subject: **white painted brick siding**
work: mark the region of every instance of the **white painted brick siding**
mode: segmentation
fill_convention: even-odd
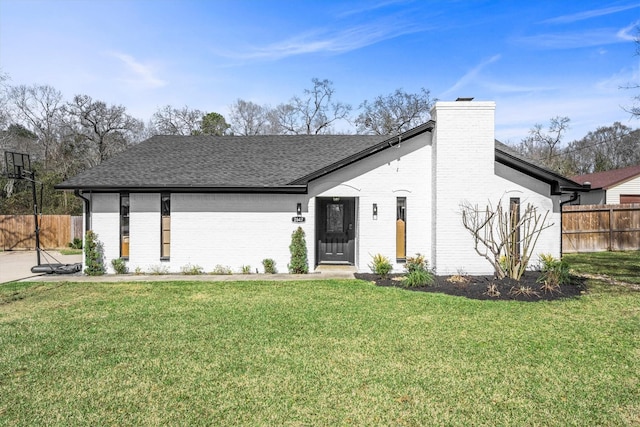
[[[119,212],[120,196],[116,193],[109,193],[103,194],[99,193],[91,195],[92,221],[92,228],[98,237],[98,241],[103,244],[105,266],[108,272],[113,272],[110,260],[119,258],[120,254],[119,249],[119,241],[120,217]]]
[[[510,197],[520,197],[523,211],[528,202],[539,207],[540,212],[550,211],[551,219],[557,226],[545,232],[535,252],[544,251],[559,257],[559,214],[553,214],[553,202],[549,195],[548,186],[541,186],[523,176],[519,180],[530,185],[524,186],[496,175],[494,125],[495,104],[491,102],[444,102],[437,103],[432,114],[436,121],[434,144],[434,164],[435,186],[433,204],[435,208],[433,251],[431,260],[439,274],[451,274],[459,272],[470,274],[491,274],[493,270],[489,262],[474,251],[472,235],[462,226],[461,204],[465,202],[484,208],[489,202],[495,206],[501,199],[504,206],[508,207]]]

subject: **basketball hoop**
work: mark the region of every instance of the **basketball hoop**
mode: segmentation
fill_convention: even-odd
[[[25,179],[27,174],[33,175],[31,170],[30,159],[28,154],[12,152],[5,152],[5,158],[6,174],[8,178],[13,179]]]

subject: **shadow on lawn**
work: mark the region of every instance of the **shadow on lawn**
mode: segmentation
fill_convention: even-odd
[[[375,274],[365,273],[356,273],[355,278],[363,280],[373,282],[378,286],[389,287],[396,287],[412,291],[441,293],[473,299],[484,300],[512,300],[529,302],[546,301],[577,297],[586,292],[586,279],[572,276],[570,285],[560,286],[560,290],[552,292],[543,290],[542,283],[537,282],[539,272],[526,272],[519,282],[508,278],[498,280],[491,276],[470,276],[466,275],[442,276],[435,276],[435,283],[429,286],[415,287],[405,287],[402,282],[403,274],[393,274],[385,278]]]

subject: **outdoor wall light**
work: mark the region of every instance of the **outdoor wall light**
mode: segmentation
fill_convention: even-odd
[[[301,216],[302,214],[302,205],[301,203],[297,203],[296,212],[298,216]]]
[[[377,221],[378,211],[377,203],[374,203],[373,206],[373,219]]]

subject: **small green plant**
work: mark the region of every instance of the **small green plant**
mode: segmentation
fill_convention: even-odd
[[[168,267],[164,265],[153,265],[155,266],[151,266],[149,270],[149,274],[156,275],[164,275],[168,274]]]
[[[134,270],[134,274],[137,275],[141,275],[143,272],[141,267],[139,266],[137,266]]]
[[[125,260],[121,258],[111,259],[111,263],[116,274],[124,274],[128,273],[127,265]]]
[[[83,247],[83,242],[81,238],[77,238],[77,237],[73,239],[74,240],[67,245],[72,249],[82,249]]]
[[[369,267],[373,273],[378,275],[383,278],[387,278],[388,274],[392,271],[393,267],[389,259],[381,254],[377,254],[372,257],[372,262]]]
[[[273,259],[268,258],[262,260],[262,262],[265,274],[277,274],[276,263]]]
[[[291,239],[291,243],[289,247],[291,255],[291,260],[288,266],[289,273],[294,274],[307,274],[309,269],[308,262],[307,249],[304,230],[299,226],[292,234]]]
[[[569,267],[566,261],[557,259],[549,254],[540,254],[541,268],[541,274],[536,281],[542,283],[541,288],[544,292],[560,292],[560,286],[568,284],[571,282]]]
[[[242,265],[240,268],[241,274],[250,274],[252,273],[251,266],[249,265]]]
[[[200,275],[204,273],[204,271],[202,267],[198,265],[187,264],[187,265],[181,267],[181,270],[182,274],[187,275]]]
[[[219,264],[217,264],[214,268],[211,274],[216,275],[230,275],[233,273],[231,268],[227,266],[223,266]]]
[[[90,276],[104,275],[105,271],[103,252],[103,245],[98,239],[98,235],[91,230],[88,230],[85,235],[85,268],[84,273]]]
[[[423,255],[417,253],[415,257],[410,257],[406,259],[405,269],[407,273],[402,282],[404,286],[410,287],[432,285],[435,280],[433,273],[428,268],[428,262]]]

